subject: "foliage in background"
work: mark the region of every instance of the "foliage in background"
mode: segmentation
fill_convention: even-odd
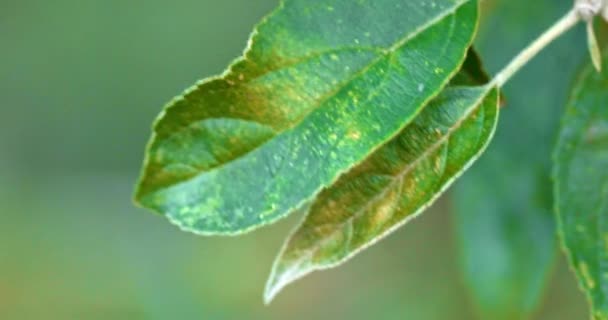
[[[481,319],[507,320],[528,319],[536,310],[544,292],[546,281],[550,275],[557,251],[550,175],[551,167],[551,153],[561,112],[565,105],[569,86],[585,55],[583,34],[576,32],[567,35],[552,45],[510,82],[503,88],[506,99],[497,134],[487,152],[473,168],[456,184],[452,199],[455,205],[455,221],[463,270]],[[489,69],[496,73],[511,56],[570,8],[572,4],[568,1],[538,0],[531,7],[527,2],[509,1],[496,4],[479,39],[476,43]],[[501,39],[504,45],[497,45],[494,39]]]
[[[562,124],[559,140],[555,153],[555,168],[554,172],[555,186],[556,209],[559,222],[559,232],[571,264],[592,306],[596,319],[608,319],[608,136],[608,72],[598,74],[590,64],[583,71],[575,83]],[[603,58],[604,66],[608,61],[608,54]]]

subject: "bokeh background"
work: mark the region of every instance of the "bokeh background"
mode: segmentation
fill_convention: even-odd
[[[203,238],[180,232],[163,218],[134,207],[130,199],[152,122],[166,101],[199,79],[219,72],[242,51],[253,25],[277,5],[278,0],[131,0],[0,0],[0,319],[396,319],[475,319],[475,312],[461,273],[449,198],[444,198],[423,216],[338,269],[315,274],[288,288],[270,307],[262,305],[262,291],[271,263],[285,236],[299,217],[293,217],[254,233],[236,238]],[[571,1],[486,0],[478,45],[493,73],[525,44],[562,14]],[[535,319],[587,319],[586,303],[560,254]],[[512,81],[517,83],[506,88],[506,95],[533,95],[538,90],[551,90],[550,82],[525,83],[534,71],[543,73],[548,80],[571,57],[562,50],[559,57],[546,53]],[[580,52],[580,41],[569,35],[559,45]],[[505,113],[532,110],[536,105],[508,105]],[[560,9],[546,10],[539,4],[559,5]],[[528,19],[526,29],[519,26],[518,19]],[[563,107],[555,105],[556,114]]]

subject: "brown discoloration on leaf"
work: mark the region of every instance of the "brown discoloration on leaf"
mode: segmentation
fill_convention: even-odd
[[[156,123],[137,197],[139,203],[165,215],[182,229],[203,234],[234,234],[248,231],[282,218],[311,199],[325,187],[336,181],[340,175],[362,161],[411,122],[427,103],[441,91],[460,66],[476,29],[478,3],[474,0],[435,0],[432,5],[392,0],[382,0],[381,6],[371,6],[364,1],[330,0],[315,1],[289,0],[257,27],[244,56],[235,62],[224,75],[203,82],[173,101],[161,115]],[[403,19],[401,12],[412,12],[408,19]],[[331,3],[333,10],[324,10]]]
[[[498,112],[497,92],[490,87],[470,88],[450,89],[428,106],[420,116],[396,137],[378,150],[364,162],[343,176],[331,187],[323,191],[312,204],[305,219],[285,244],[274,265],[266,290],[265,296],[267,303],[285,286],[313,271],[330,268],[347,260],[362,250],[378,241],[403,224],[419,214],[435,200],[484,150],[493,134],[496,124]]]

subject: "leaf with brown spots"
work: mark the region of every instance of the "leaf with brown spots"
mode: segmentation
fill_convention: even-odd
[[[335,182],[340,175],[365,159],[377,148],[388,141],[413,120],[428,102],[440,92],[459,68],[476,30],[478,15],[477,0],[404,1],[400,0],[284,0],[280,7],[258,26],[243,57],[237,60],[223,76],[203,81],[169,104],[156,121],[135,200],[143,206],[164,215],[183,229],[201,234],[238,234],[278,220],[312,199],[325,187]]]
[[[489,85],[480,87],[465,87],[455,86],[445,90],[408,126],[396,137],[378,150],[364,162],[340,178],[336,184],[323,191],[310,206],[306,218],[287,241],[276,261],[266,288],[265,299],[268,303],[283,287],[313,271],[331,268],[344,262],[366,248],[372,245],[421,213],[429,206],[479,157],[491,140],[497,123],[499,110],[497,90]],[[461,79],[471,79],[463,75]]]

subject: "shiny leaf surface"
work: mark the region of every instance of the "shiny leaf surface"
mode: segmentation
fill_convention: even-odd
[[[392,138],[411,121],[430,100],[440,92],[462,63],[477,26],[477,0],[404,1],[398,0],[354,1],[348,0],[287,0],[256,28],[244,57],[236,61],[223,76],[203,81],[170,103],[155,124],[136,198],[141,205],[165,215],[182,229],[202,234],[233,234],[248,231],[281,218],[311,199],[324,187],[334,182],[342,173],[363,160],[380,145]]]
[[[561,108],[565,103],[571,79],[582,59],[586,59],[584,36],[580,29],[564,36],[545,50],[508,83],[503,90],[506,100],[495,139],[486,153],[472,169],[455,185],[453,196],[455,214],[454,218],[463,274],[479,319],[506,320],[518,320],[529,319],[537,309],[556,256],[555,222],[552,211],[550,168],[551,149],[557,130]],[[494,1],[493,14],[488,16],[476,45],[490,71],[497,72],[517,53],[572,7],[571,1],[538,0],[532,5],[526,0]]]

